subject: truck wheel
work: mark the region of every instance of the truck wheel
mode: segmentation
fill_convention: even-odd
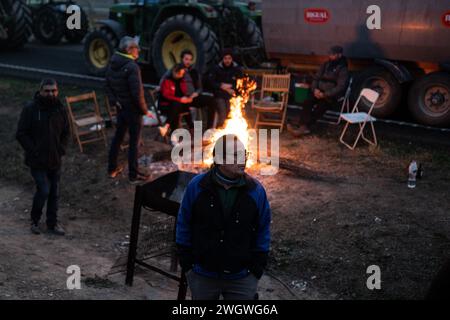
[[[217,37],[207,24],[198,18],[188,14],[179,14],[169,18],[160,25],[155,35],[152,45],[152,56],[153,64],[159,77],[160,77],[175,64],[180,62],[180,54],[185,49],[189,49],[193,52],[195,64],[200,72],[204,73],[218,61],[219,57],[219,45]]]
[[[81,42],[88,32],[89,24],[87,16],[84,10],[82,8],[81,11],[81,29],[77,29],[71,30],[65,28],[64,35],[67,41],[71,43],[76,44]],[[68,17],[68,15],[66,15],[66,20]]]
[[[437,126],[442,126],[450,124],[450,74],[443,72],[434,72],[417,79],[413,84],[409,91],[408,98],[408,106],[414,118],[419,122],[426,125]]]
[[[381,67],[373,67],[361,72],[357,77],[356,84],[352,92],[353,101],[355,101],[363,88],[369,88],[377,91],[380,95],[371,114],[377,117],[383,118],[390,115],[395,111],[399,104],[401,99],[402,91],[400,84],[390,72]],[[368,111],[369,105],[361,101],[360,106],[362,110]]]
[[[59,43],[64,35],[64,31],[66,28],[66,22],[64,13],[51,6],[47,5],[37,10],[33,17],[33,31],[36,38],[46,44],[54,45]]]
[[[15,49],[23,46],[27,41],[31,33],[31,12],[23,0],[18,1],[14,0],[0,0],[0,9],[2,9],[7,16],[3,18],[0,11],[0,49]]]
[[[251,47],[256,47],[260,48],[248,54],[243,54],[244,61],[242,62],[251,67],[260,65],[265,59],[264,42],[261,31],[255,21],[245,16],[244,28],[243,33],[244,46]]]
[[[99,76],[104,76],[108,65],[115,48],[116,48],[118,44],[118,40],[112,31],[106,28],[102,28],[92,32],[87,35],[84,45],[84,52],[85,60],[89,73]]]

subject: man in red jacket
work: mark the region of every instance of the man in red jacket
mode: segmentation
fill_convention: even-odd
[[[161,112],[167,116],[167,120],[165,126],[159,128],[162,136],[166,135],[169,128],[173,131],[178,128],[179,114],[185,112],[189,113],[186,120],[190,130],[193,129],[194,125],[190,113],[189,107],[193,100],[193,98],[188,95],[188,89],[186,81],[184,79],[184,74],[186,71],[183,65],[177,65],[174,66],[171,72],[171,75],[163,80],[160,91],[161,93],[161,97],[159,104]]]

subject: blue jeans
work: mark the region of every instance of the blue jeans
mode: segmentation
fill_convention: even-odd
[[[190,288],[193,300],[219,300],[220,296],[222,296],[224,300],[254,300],[256,297],[258,283],[258,279],[253,274],[249,273],[246,277],[234,280],[216,279],[203,276],[196,273],[191,269],[186,274],[187,281]]]
[[[118,156],[121,145],[128,129],[129,135],[128,164],[129,168],[129,178],[136,178],[138,171],[138,149],[142,128],[142,115],[125,111],[118,112],[117,123],[117,127],[114,138],[113,138],[109,154],[109,158],[108,171],[110,172],[118,168]]]
[[[57,223],[57,217],[59,194],[60,169],[52,170],[31,169],[31,174],[35,181],[37,189],[34,196],[31,214],[31,219],[33,223],[38,224],[42,215],[45,203],[47,202],[46,223],[49,228],[54,227]]]

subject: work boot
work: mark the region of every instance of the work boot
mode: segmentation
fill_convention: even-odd
[[[56,225],[52,227],[48,227],[47,229],[49,234],[57,235],[60,236],[64,236],[65,234],[65,232],[61,225],[56,224],[58,225]]]
[[[138,173],[136,177],[130,177],[129,179],[129,183],[133,185],[135,185],[147,182],[149,180],[149,176],[144,176],[139,174]]]
[[[301,134],[299,128],[293,125],[289,124],[287,124],[287,129],[288,131],[292,136],[297,138],[301,136]]]
[[[113,170],[108,172],[108,174],[109,178],[113,179],[117,177],[123,170],[123,167],[119,167]]]
[[[33,234],[39,235],[41,232],[41,231],[38,224],[34,223],[32,223],[30,229]]]
[[[306,135],[311,133],[311,132],[308,126],[304,125],[301,125],[299,129],[299,133],[302,135]]]
[[[137,169],[137,174],[140,176],[144,177],[148,179],[151,175],[148,173],[144,171],[138,170]]]

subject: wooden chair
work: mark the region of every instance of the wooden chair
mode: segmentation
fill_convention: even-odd
[[[287,105],[290,87],[290,74],[284,74],[282,75],[264,75],[262,79],[262,83],[259,100],[255,100],[252,94],[252,100],[251,107],[256,111],[257,115],[256,114],[255,128],[259,128],[259,126],[263,125],[279,127],[281,133],[285,125],[286,117]],[[278,94],[279,97],[278,101],[272,101],[266,99],[271,97],[274,94]],[[269,118],[266,116],[272,116]]]
[[[99,108],[95,92],[93,90],[92,92],[80,95],[70,97],[66,97],[66,101],[70,116],[72,133],[77,141],[81,152],[83,152],[83,145],[101,140],[104,141],[105,146],[107,146],[106,137],[104,127],[104,121],[100,114]],[[73,104],[83,103],[86,108],[80,108],[81,110],[75,114]],[[85,141],[81,138],[88,136]],[[91,109],[87,113],[86,109]],[[93,135],[97,137],[89,137]]]

